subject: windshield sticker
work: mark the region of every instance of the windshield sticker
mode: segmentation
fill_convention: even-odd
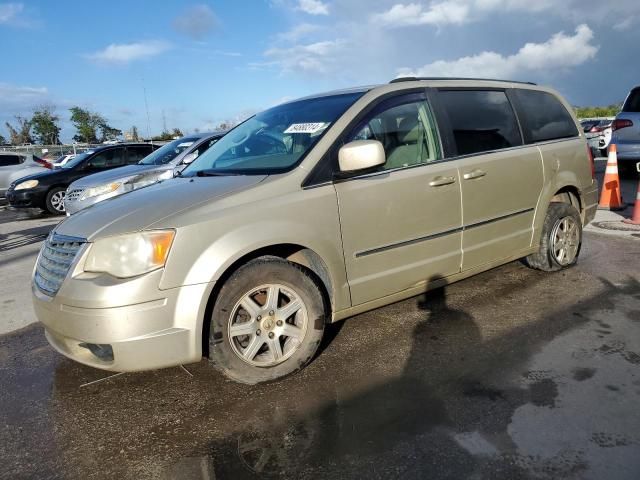
[[[178,144],[177,148],[185,147],[185,148],[190,146],[193,145],[194,142],[185,142]]]
[[[317,133],[325,129],[330,125],[326,122],[317,122],[315,123],[299,123],[290,125],[284,132],[286,134],[300,133],[307,134],[312,134]]]

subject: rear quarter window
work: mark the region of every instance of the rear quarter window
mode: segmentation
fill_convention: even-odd
[[[576,137],[579,133],[572,117],[562,103],[553,95],[546,92],[532,90],[516,89],[516,93],[518,113],[520,117],[526,144]]]
[[[0,167],[5,166],[7,166],[18,165],[22,163],[22,159],[20,156],[14,155],[0,155]]]

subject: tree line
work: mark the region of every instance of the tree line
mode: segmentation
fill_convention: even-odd
[[[614,117],[621,111],[622,103],[601,107],[575,107],[576,115],[579,118],[589,118],[610,117]]]
[[[21,115],[16,115],[14,123],[4,122],[9,134],[8,140],[0,134],[0,144],[10,144],[16,146],[31,144],[50,145],[61,144],[60,137],[61,129],[59,125],[60,118],[55,111],[55,107],[48,105],[43,105],[34,109],[31,118]],[[112,140],[116,140],[123,136],[123,132],[111,126],[106,118],[100,114],[78,106],[69,109],[71,122],[77,131],[73,138],[75,142],[94,144]],[[151,139],[155,140],[168,140],[183,136],[181,129],[175,128],[170,131],[165,131]],[[142,140],[137,127],[133,126],[128,134],[128,140],[135,141]]]

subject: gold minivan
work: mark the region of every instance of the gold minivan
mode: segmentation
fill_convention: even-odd
[[[313,358],[322,337],[325,325],[439,287],[522,257],[532,267],[552,272],[575,264],[580,251],[583,226],[593,219],[597,204],[597,188],[589,149],[568,104],[555,91],[528,83],[485,80],[400,78],[386,85],[340,91],[294,100],[259,113],[233,129],[177,177],[104,202],[66,219],[55,228],[42,247],[33,275],[33,304],[51,345],[62,354],[84,364],[111,371],[137,371],[197,362],[204,356],[230,378],[247,384],[272,380],[300,370]]]

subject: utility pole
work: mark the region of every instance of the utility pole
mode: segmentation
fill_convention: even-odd
[[[163,125],[163,133],[168,131],[167,128],[165,112],[164,108],[162,111]]]
[[[148,104],[146,92],[146,88],[144,82],[144,77],[142,77],[142,82],[144,98],[146,112],[147,120],[147,135],[149,139],[151,139],[151,143],[153,146],[153,141],[151,138],[150,131],[150,120]]]

